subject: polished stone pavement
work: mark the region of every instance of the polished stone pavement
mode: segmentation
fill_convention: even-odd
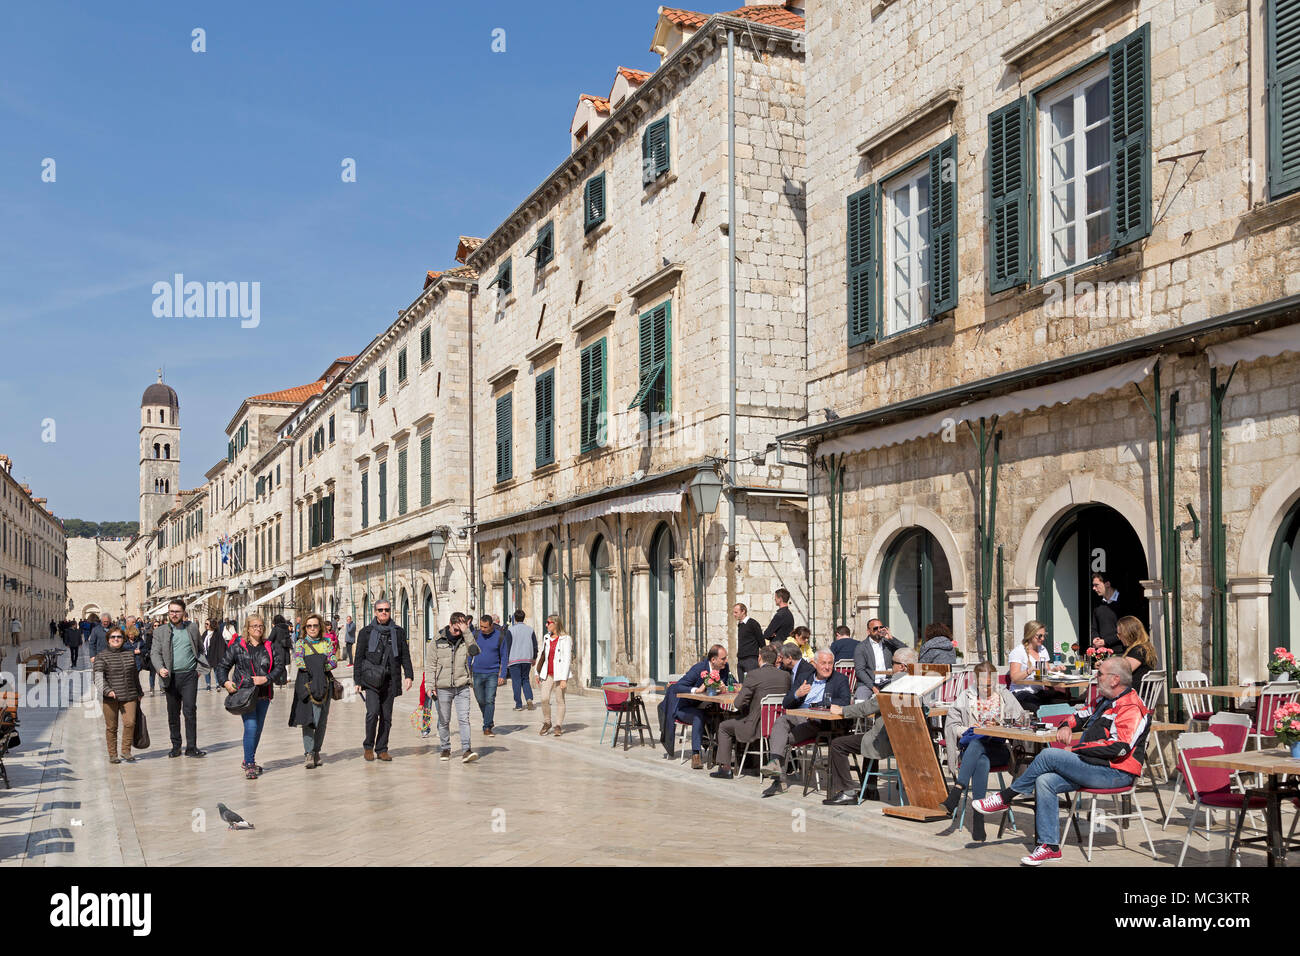
[[[22,711],[23,746],[6,759],[14,788],[0,792],[0,866],[306,864],[458,865],[715,864],[788,865],[792,859],[829,865],[1013,865],[1027,849],[1027,837],[1012,833],[974,849],[947,823],[920,824],[883,817],[878,804],[832,809],[795,789],[779,797],[761,800],[757,777],[717,782],[649,746],[624,752],[598,743],[605,711],[597,696],[571,697],[565,737],[538,736],[542,710],[514,712],[507,686],[498,697],[498,735],[493,741],[480,737],[477,706],[472,707],[478,763],[439,762],[435,737],[421,739],[410,721],[419,685],[396,702],[391,764],[361,760],[363,705],[353,698],[334,703],[321,768],[305,770],[299,730],[287,726],[288,693],[273,701],[257,758],[267,772],[256,782],[242,777],[239,719],[224,712],[219,691],[199,691],[199,740],[208,757],[169,759],[165,700],[160,690],[143,701],[154,745],[134,764],[108,765],[99,707],[35,708]],[[1093,866],[1169,866],[1176,859],[1186,823],[1155,834],[1161,861],[1136,850],[1141,830],[1128,829],[1129,850],[1118,846],[1113,831],[1098,835]],[[1223,841],[1194,836],[1188,865],[1223,865]],[[229,831],[216,814],[221,801],[255,823],[254,831]],[[1065,865],[1087,865],[1079,848],[1066,847]],[[1259,866],[1263,855],[1248,851],[1242,863]]]

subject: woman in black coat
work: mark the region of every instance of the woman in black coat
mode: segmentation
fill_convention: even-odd
[[[293,639],[287,620],[281,615],[277,614],[273,618],[270,640],[275,652],[276,659],[284,663],[284,671],[281,677],[276,680],[276,684],[281,686],[287,683],[288,664],[292,656]]]
[[[303,633],[294,644],[292,661],[299,665],[290,709],[289,726],[301,728],[304,748],[304,766],[309,770],[321,765],[320,752],[325,734],[334,685],[333,671],[338,667],[338,652],[335,644],[326,633],[322,616],[313,612],[302,621]]]
[[[285,661],[276,658],[271,642],[263,639],[265,624],[259,616],[252,616],[245,623],[244,636],[228,645],[217,669],[217,679],[232,695],[244,682],[251,682],[257,689],[253,707],[241,716],[244,725],[243,738],[244,761],[242,767],[247,779],[256,779],[263,769],[255,763],[255,753],[274,691],[271,683],[284,683]]]

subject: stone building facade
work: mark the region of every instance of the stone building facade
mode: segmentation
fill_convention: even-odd
[[[0,647],[48,637],[48,625],[51,620],[62,621],[67,613],[67,545],[62,523],[46,507],[47,499],[33,496],[31,488],[12,477],[12,460],[6,455],[0,455],[0,619],[3,623],[0,639]],[[14,622],[19,626],[17,632],[12,631]]]
[[[127,575],[127,549],[128,539],[70,538],[67,542],[68,575],[67,582],[68,600],[72,607],[66,612],[70,619],[81,620],[91,613],[110,612],[115,618],[124,614],[127,607],[126,579]]]
[[[796,617],[804,616],[805,487],[803,469],[754,464],[778,435],[804,419],[804,177],[802,18],[772,4],[712,17],[662,9],[656,36],[672,40],[657,71],[614,86],[622,105],[601,100],[609,115],[581,123],[572,154],[467,258],[480,277],[473,305],[474,499],[480,608],[504,619],[521,608],[537,628],[547,613],[558,613],[575,638],[577,675],[585,685],[610,675],[663,679],[687,669],[711,642],[735,642],[729,605],[744,600],[764,619],[774,611],[772,592],[781,585],[793,592]],[[729,446],[727,33],[735,40],[737,346],[736,443]],[[687,488],[700,472],[724,476],[729,486],[714,515],[695,516]],[[697,589],[705,625],[696,628]]]
[[[1275,0],[1094,0],[1051,4],[967,0],[955,4],[815,4],[808,14],[809,408],[834,412],[782,437],[812,455],[813,604],[820,634],[840,618],[859,628],[875,615],[909,638],[933,620],[951,624],[968,657],[1003,659],[1032,618],[1048,624],[1051,644],[1086,642],[1091,633],[1090,572],[1102,569],[1115,580],[1123,610],[1145,620],[1169,670],[1200,669],[1219,681],[1266,678],[1269,648],[1294,644],[1300,629],[1300,560],[1292,561],[1300,513],[1300,335],[1296,335],[1300,143],[1282,135],[1297,108],[1273,95],[1300,54],[1292,6]],[[996,456],[997,499],[989,501]],[[980,418],[987,443],[981,469]]]

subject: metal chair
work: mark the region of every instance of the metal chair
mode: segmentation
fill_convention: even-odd
[[[606,716],[603,725],[599,743],[603,744],[603,739],[611,716],[617,715],[620,711],[620,707],[611,707],[610,697],[606,693]],[[630,681],[625,677],[618,676],[614,677],[607,677],[601,680],[602,689],[607,685],[620,684],[624,686],[630,686]],[[620,703],[625,703],[627,698],[626,693],[620,697]]]
[[[786,711],[783,705],[784,696],[780,694],[765,695],[759,702],[760,712],[760,735],[757,739],[757,755],[760,769],[765,762],[769,747],[769,738],[776,721]],[[739,778],[754,741],[750,741],[745,743],[739,763],[737,764],[736,777]],[[759,778],[761,784],[763,778],[760,773]]]
[[[1081,788],[1070,795],[1068,809],[1076,833],[1079,833],[1077,820],[1075,816],[1078,800],[1085,795],[1090,796],[1088,845],[1085,854],[1086,859],[1091,862],[1094,837],[1098,822],[1096,812],[1097,796],[1111,796],[1114,810],[1103,814],[1106,820],[1117,820],[1138,818],[1141,822],[1154,859],[1159,859],[1147,823],[1144,810],[1138,800],[1137,785],[1139,777],[1128,787],[1108,788]],[[1121,812],[1121,798],[1131,801],[1132,810],[1128,812]],[[1122,846],[1127,846],[1123,828],[1116,827],[1116,831]],[[1070,839],[1068,827],[1061,844],[1064,845]]]
[[[1208,720],[1213,712],[1209,695],[1197,694],[1183,695],[1183,702],[1193,720]],[[1175,682],[1179,688],[1209,687],[1209,679],[1204,672],[1196,670],[1183,670],[1175,673]]]
[[[1253,797],[1231,790],[1231,772],[1226,769],[1192,766],[1191,760],[1200,757],[1221,755],[1225,753],[1222,741],[1214,734],[1206,732],[1180,734],[1175,743],[1179,768],[1195,801],[1177,864],[1181,868],[1199,810],[1206,809],[1206,838],[1212,825],[1211,808],[1236,810],[1243,815],[1247,809],[1261,809],[1267,804],[1263,797]],[[1225,827],[1225,865],[1231,865],[1233,853],[1231,827]]]
[[[1274,712],[1285,703],[1295,702],[1300,696],[1300,684],[1289,681],[1278,681],[1267,684],[1262,690],[1258,700],[1250,733],[1250,739],[1254,741],[1257,750],[1265,749],[1264,737],[1273,738],[1272,726]]]
[[[849,683],[849,690],[851,697],[854,692],[857,682],[856,670],[852,659],[842,659],[834,662],[834,671],[845,674]]]
[[[1144,703],[1151,712],[1153,721],[1158,707],[1162,703],[1166,684],[1166,674],[1164,670],[1157,671],[1153,670],[1144,675],[1139,686],[1139,695]],[[1169,778],[1168,769],[1163,757],[1163,748],[1159,740],[1158,733],[1153,722],[1149,743],[1154,742],[1159,763],[1163,778],[1167,782]]]

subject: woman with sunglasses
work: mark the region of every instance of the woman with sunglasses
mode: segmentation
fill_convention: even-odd
[[[338,665],[337,647],[326,633],[321,616],[313,612],[304,619],[301,634],[293,643],[292,659],[298,668],[288,726],[301,726],[305,758],[304,765],[307,770],[321,766],[320,756],[334,685],[333,671]]]
[[[131,751],[139,703],[140,689],[134,651],[127,649],[124,633],[119,626],[111,626],[107,635],[107,649],[96,656],[93,666],[93,682],[101,698],[106,727],[106,740],[110,764],[135,761]],[[121,724],[121,757],[118,756],[118,739],[119,717]]]
[[[267,640],[265,622],[258,616],[251,616],[246,621],[243,635],[228,646],[217,670],[217,678],[229,693],[234,693],[243,682],[251,682],[256,688],[255,704],[247,713],[240,715],[243,722],[243,759],[242,769],[247,779],[256,779],[264,770],[256,764],[255,755],[274,690],[273,682],[282,677],[286,669],[286,661],[275,659],[271,643]]]

